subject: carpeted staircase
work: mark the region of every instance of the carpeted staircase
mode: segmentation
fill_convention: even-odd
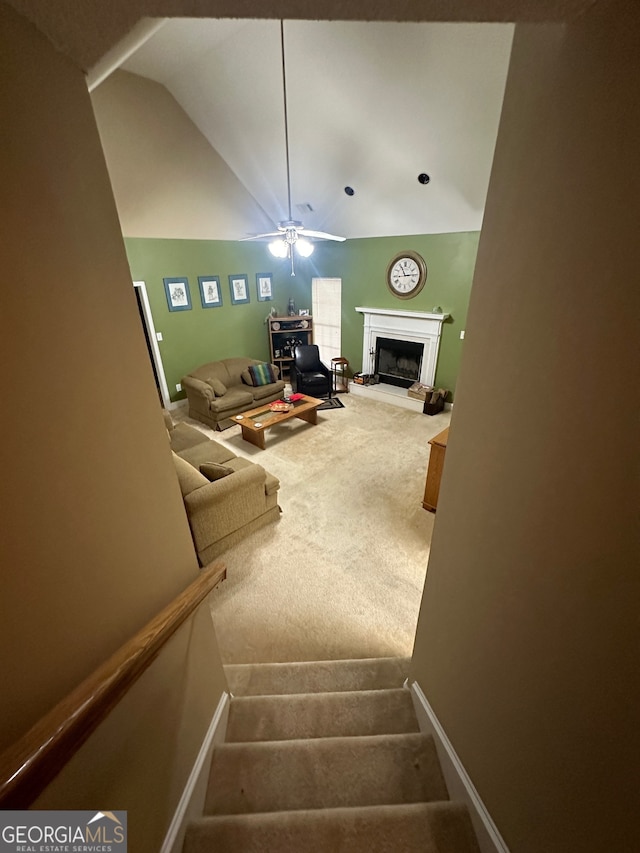
[[[192,823],[187,830],[183,853],[360,853],[479,853],[466,807],[449,801],[432,737],[420,734],[409,690],[403,687],[408,671],[408,658],[377,659],[225,666],[232,697],[226,743],[214,750],[204,817]]]

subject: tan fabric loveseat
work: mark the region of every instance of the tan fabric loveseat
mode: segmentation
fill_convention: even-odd
[[[215,427],[217,423],[241,412],[278,399],[282,395],[285,385],[281,379],[265,385],[252,385],[248,376],[248,366],[264,363],[254,359],[236,357],[209,363],[201,366],[182,378],[181,382],[189,403],[189,416],[209,426]],[[275,376],[279,375],[278,368],[272,365]]]
[[[281,511],[277,501],[277,493],[280,485],[278,479],[266,471],[262,466],[237,456],[221,444],[209,438],[196,428],[184,423],[174,424],[169,414],[164,414],[169,436],[172,454],[197,555],[201,566],[205,566],[230,547],[241,541],[252,532],[269,523],[278,519]],[[218,473],[220,468],[228,469],[225,475],[212,481],[207,478],[213,475],[210,469]],[[208,477],[201,473],[200,466],[208,472]]]

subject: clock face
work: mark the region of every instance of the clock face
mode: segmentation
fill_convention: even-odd
[[[423,287],[426,281],[427,273],[426,263],[418,253],[406,251],[401,253],[391,260],[387,270],[387,285],[393,294],[400,298],[410,298],[416,295]]]

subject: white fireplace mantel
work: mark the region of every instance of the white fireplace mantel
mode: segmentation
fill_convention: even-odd
[[[390,309],[366,307],[356,307],[355,310],[364,314],[370,314],[391,316],[404,317],[411,319],[422,319],[435,320],[440,322],[440,324],[450,316],[448,313],[416,312],[411,311]]]
[[[419,381],[426,385],[434,385],[436,366],[441,334],[442,324],[450,315],[445,313],[419,312],[367,307],[356,307],[356,310],[364,315],[362,371],[366,373],[373,373],[373,355],[378,337],[387,337],[419,343],[423,345],[423,356]]]

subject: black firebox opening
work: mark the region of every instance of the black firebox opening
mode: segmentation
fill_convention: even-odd
[[[419,343],[408,341],[378,337],[376,341],[375,364],[375,373],[379,375],[380,381],[402,387],[409,388],[414,382],[419,381],[424,347]]]

